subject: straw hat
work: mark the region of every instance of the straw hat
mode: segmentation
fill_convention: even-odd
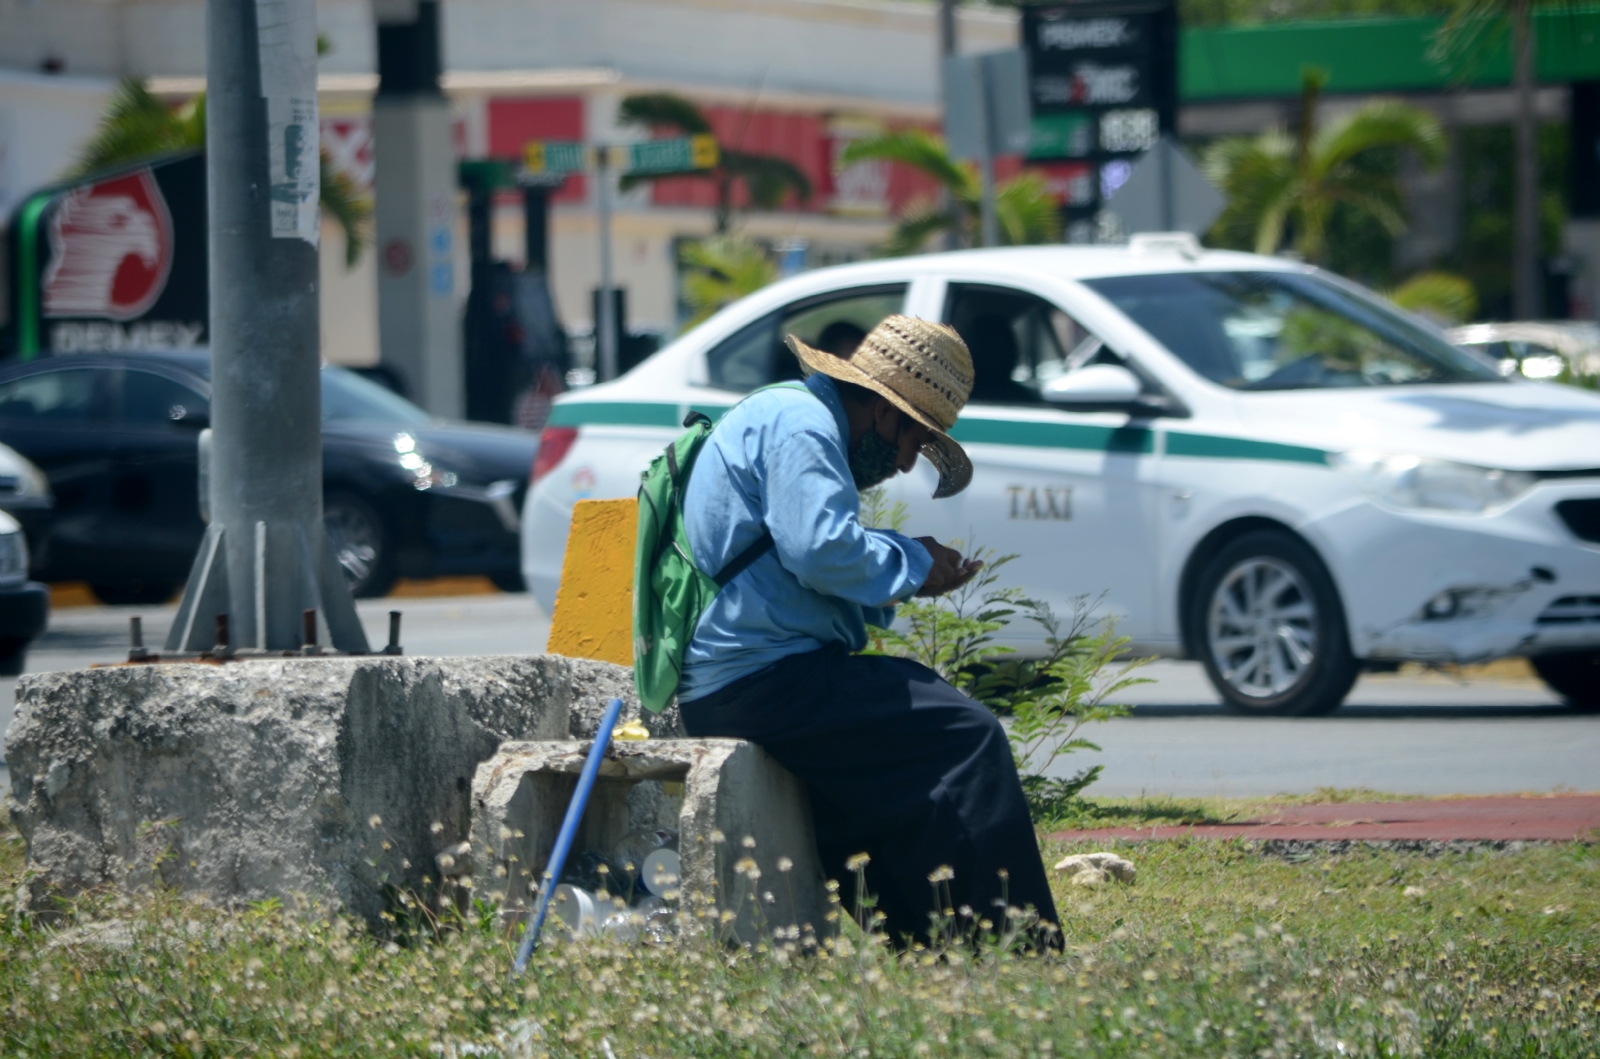
[[[841,357],[810,347],[791,334],[785,340],[809,374],[812,370],[875,391],[934,433],[921,450],[941,475],[933,498],[950,497],[966,488],[972,477],[972,464],[964,451],[948,434],[970,394],[975,375],[967,346],[953,328],[916,318],[893,314],[878,324],[849,357]]]

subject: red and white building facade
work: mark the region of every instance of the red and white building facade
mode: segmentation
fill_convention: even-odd
[[[850,140],[888,128],[938,126],[936,4],[915,0],[443,0],[444,88],[451,105],[457,158],[519,158],[530,139],[622,142],[649,134],[616,127],[619,101],[633,92],[673,91],[703,106],[723,143],[787,158],[809,177],[814,194],[765,212],[735,207],[739,231],[779,247],[805,246],[808,266],[864,257],[886,235],[894,213],[936,190],[925,177],[899,166],[868,164],[839,172],[836,158]],[[61,95],[63,116],[83,128],[76,137],[54,128],[56,158],[29,156],[23,173],[16,164],[28,145],[0,142],[0,190],[23,194],[72,162],[66,146],[93,133],[94,96],[110,93],[118,76],[142,76],[157,93],[176,100],[203,88],[203,0],[150,4],[135,0],[56,0],[51,5],[0,5],[0,141],[6,137],[8,98],[27,99],[27,121],[39,119],[39,100]],[[716,191],[707,178],[663,179],[614,198],[613,254],[617,285],[627,288],[630,326],[671,334],[678,324],[676,247],[681,239],[711,232]],[[322,0],[318,20],[332,51],[323,59],[319,84],[323,146],[358,185],[370,188],[373,176],[371,109],[375,44],[370,5],[363,0]],[[575,331],[591,327],[590,293],[599,283],[599,249],[593,180],[575,175],[552,197],[550,275],[562,322]],[[349,363],[376,362],[376,275],[381,255],[368,252],[354,271],[344,269],[342,240],[324,225],[324,344],[328,359]],[[963,50],[984,52],[1017,45],[1015,10],[962,7],[959,30]],[[495,203],[494,256],[520,264],[524,243],[521,197],[510,191]],[[455,238],[457,295],[465,299],[465,210]],[[59,73],[38,73],[47,60]]]

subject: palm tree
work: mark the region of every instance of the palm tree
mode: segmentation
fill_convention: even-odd
[[[981,183],[975,168],[952,159],[942,137],[920,129],[903,129],[857,140],[848,145],[839,160],[841,169],[864,161],[886,161],[910,166],[932,177],[945,192],[946,203],[930,200],[915,203],[898,218],[896,226],[881,250],[892,257],[920,251],[934,234],[953,231],[970,245],[975,242],[976,225],[980,212]],[[1048,243],[1060,239],[1059,211],[1041,174],[1024,170],[996,190],[996,211],[1002,243],[1012,245]]]
[[[761,209],[776,209],[791,191],[803,202],[811,197],[811,184],[805,173],[785,158],[743,151],[738,144],[730,145],[719,141],[719,162],[705,173],[715,181],[717,192],[714,229],[720,236],[729,230],[736,184],[742,184],[751,203]],[[618,124],[655,131],[667,131],[689,136],[715,133],[711,122],[695,103],[674,93],[646,93],[626,96],[619,106]],[[625,191],[657,176],[624,175],[618,184]]]
[[[685,244],[680,252],[679,258],[686,271],[683,280],[683,298],[694,313],[684,326],[693,327],[727,305],[773,282],[777,277],[777,269],[769,254],[762,246],[740,235],[721,234]]]
[[[151,94],[141,81],[129,77],[119,84],[93,138],[85,147],[69,177],[74,180],[111,167],[126,165],[160,154],[204,148],[206,133],[206,109],[204,92],[178,108],[171,108]],[[333,167],[325,150],[320,155],[321,208],[340,226],[346,238],[346,266],[353,267],[359,260],[366,241],[366,227],[372,212],[371,204],[346,173]]]
[[[1310,68],[1303,73],[1301,120],[1294,134],[1280,130],[1217,142],[1206,154],[1203,165],[1207,176],[1224,191],[1228,203],[1212,232],[1220,243],[1249,246],[1259,253],[1274,253],[1290,234],[1295,249],[1308,261],[1321,264],[1327,256],[1327,227],[1334,208],[1341,204],[1371,217],[1393,235],[1406,229],[1404,196],[1396,179],[1362,164],[1370,152],[1392,148],[1411,148],[1430,169],[1441,163],[1446,145],[1441,127],[1427,111],[1398,101],[1374,101],[1319,128],[1316,110],[1327,74]]]
[[[1389,300],[1401,308],[1427,316],[1443,327],[1466,323],[1476,315],[1478,306],[1477,294],[1469,280],[1462,276],[1444,271],[1424,271],[1413,276],[1397,287],[1385,293]]]

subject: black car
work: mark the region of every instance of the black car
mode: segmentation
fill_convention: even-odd
[[[198,434],[209,425],[209,354],[173,352],[58,356],[0,368],[0,440],[45,470],[55,497],[53,516],[34,544],[33,574],[45,581],[84,581],[106,603],[150,603],[168,600],[185,582],[204,529],[198,498]],[[537,444],[537,435],[504,427],[437,420],[396,394],[346,369],[327,365],[322,372],[324,514],[329,535],[356,596],[382,596],[398,577],[480,574],[507,590],[519,590],[519,514]]]
[[[47,586],[27,580],[29,554],[21,524],[0,507],[0,676],[17,676],[24,670],[28,645],[45,630],[49,610],[49,594]]]

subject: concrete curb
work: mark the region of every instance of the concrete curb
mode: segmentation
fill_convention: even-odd
[[[1060,831],[1047,836],[1053,840],[1074,842],[1113,839],[1132,841],[1189,838],[1212,839],[1243,839],[1268,842],[1429,842],[1600,841],[1600,793],[1541,797],[1486,797],[1377,803],[1351,803],[1284,807],[1258,819],[1229,823]]]

